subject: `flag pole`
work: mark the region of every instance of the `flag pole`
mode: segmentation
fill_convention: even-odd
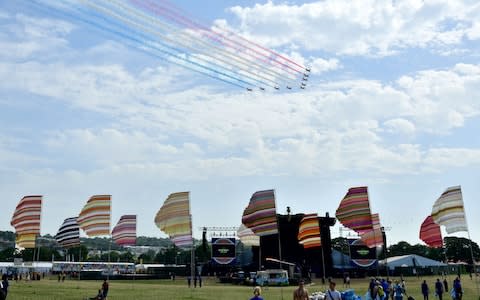
[[[470,248],[471,255],[472,261],[473,270],[475,277],[475,282],[478,298],[480,300],[480,290],[478,280],[478,275],[476,266],[475,261],[473,249],[472,242],[470,235],[470,232],[468,231],[469,244]]]
[[[322,263],[323,275],[322,273],[323,277],[323,285],[325,289],[326,279],[326,273],[325,275],[326,270],[325,266],[324,251],[324,247],[322,244],[321,249]]]
[[[261,271],[261,261],[262,263],[261,254],[261,239],[260,237],[259,250],[259,263],[258,270]]]
[[[378,254],[377,249],[378,251],[376,236],[375,228],[371,229],[373,230],[373,234],[375,243],[375,249],[376,265],[376,269],[377,277],[379,277],[379,267]]]
[[[34,246],[33,251],[32,262],[32,267],[34,262],[35,262],[36,254],[36,248],[37,240],[37,236],[35,235]]]
[[[81,272],[82,268],[81,259],[81,247],[79,247],[79,265],[78,278],[79,282],[81,279]]]
[[[278,216],[276,212],[277,205],[276,204],[276,200],[275,189],[273,190],[275,209],[275,215],[277,224],[277,228],[278,234],[277,232],[278,240],[279,259],[279,261],[280,269],[283,270],[282,257],[281,246],[281,242],[280,227],[279,220]],[[281,299],[283,300],[283,288],[281,285]]]
[[[472,242],[471,238],[468,224],[467,219],[465,206],[463,202],[463,195],[462,197],[462,201],[464,212],[465,223],[467,230],[471,255],[473,269],[475,276],[475,282],[478,299],[480,300],[480,289],[478,281],[478,275],[476,267],[473,249]]]
[[[110,238],[108,239],[109,243],[108,252],[108,260],[107,277],[107,281],[109,281],[110,272],[111,264],[110,266],[111,255],[110,257],[111,252],[112,236],[110,229],[112,220],[111,220],[112,202],[113,202],[110,195],[110,205],[109,222],[109,231],[110,235],[109,236]]]

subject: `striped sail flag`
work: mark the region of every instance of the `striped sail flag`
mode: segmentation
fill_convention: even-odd
[[[353,230],[360,234],[367,232],[373,229],[372,219],[368,194],[368,187],[353,187],[355,188],[350,188],[345,196],[342,200],[336,212],[336,217],[344,226]]]
[[[155,218],[155,223],[159,229],[167,234],[175,245],[179,247],[189,247],[193,246],[192,230],[192,226],[190,210],[189,192],[179,192],[170,194],[158,212]]]
[[[35,242],[36,236],[40,234],[41,211],[42,205],[42,196],[34,195],[36,196],[26,196],[21,199],[15,210],[11,220],[11,225],[15,228],[16,234],[16,243],[19,247],[26,248],[35,248]]]
[[[90,237],[110,235],[110,224],[111,202],[111,195],[93,195],[88,201],[80,213],[77,219],[80,228]]]
[[[64,220],[63,224],[61,225],[55,238],[58,244],[65,248],[74,247],[80,245],[80,229],[76,217],[72,217]]]
[[[242,224],[239,228],[237,232],[237,235],[240,240],[244,245],[249,246],[260,246],[260,237],[256,235],[253,231]]]
[[[435,223],[439,225],[444,226],[448,234],[463,231],[469,231],[466,223],[465,216],[463,200],[462,194],[460,186],[454,186],[446,189],[442,194],[436,201],[433,206],[431,215]]]
[[[242,224],[251,229],[256,235],[261,236],[276,234],[278,233],[278,229],[276,212],[275,197],[274,190],[267,190],[263,191],[258,191],[253,194],[248,205],[245,209],[242,218]]]
[[[361,239],[364,243],[366,245],[370,248],[382,246],[384,244],[379,215],[380,214],[376,213],[371,215],[372,221],[372,225],[373,229],[369,231],[361,233]]]
[[[440,226],[434,222],[432,217],[428,216],[421,225],[419,237],[423,241],[430,247],[435,248],[439,248],[443,247],[443,241]]]
[[[305,214],[301,221],[299,226],[298,239],[299,243],[302,244],[305,249],[317,247],[321,247],[321,243],[320,228],[317,214]]]
[[[16,247],[23,248],[35,248],[36,246],[36,242],[37,234],[20,234],[22,235],[18,235],[17,234],[15,244],[16,242]]]
[[[112,238],[114,242],[118,245],[123,246],[131,246],[136,245],[136,238],[137,216],[135,215],[123,215],[120,219],[117,224],[112,231]]]

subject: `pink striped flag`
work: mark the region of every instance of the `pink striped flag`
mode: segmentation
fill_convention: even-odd
[[[112,238],[114,242],[118,245],[123,246],[132,246],[136,244],[136,238],[137,216],[135,215],[123,215],[120,219],[117,224],[112,231]]]
[[[384,242],[383,241],[383,235],[380,222],[379,215],[380,214],[376,213],[371,215],[373,229],[369,231],[365,232],[361,234],[361,240],[370,248],[376,247],[383,246]]]

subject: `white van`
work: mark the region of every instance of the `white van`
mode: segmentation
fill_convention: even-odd
[[[286,270],[278,269],[267,269],[269,270],[261,271],[257,272],[256,277],[256,284],[260,286],[276,286],[287,285],[289,284],[288,273]]]

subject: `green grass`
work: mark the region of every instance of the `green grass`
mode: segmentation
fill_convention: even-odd
[[[216,283],[214,279],[205,279],[203,288],[190,289],[186,286],[186,279],[178,278],[175,282],[168,280],[138,281],[114,281],[110,282],[109,300],[156,299],[216,299],[239,300],[251,299],[252,294],[252,287]],[[55,280],[46,279],[41,281],[11,283],[8,300],[45,300],[56,299],[60,300],[81,299],[88,297],[93,297],[101,286],[102,281],[66,281],[60,284]],[[266,300],[275,299],[286,299],[292,299],[292,294],[295,287],[271,287],[263,289],[262,295]],[[417,300],[423,300],[420,291],[421,280],[426,279],[432,291],[435,277],[426,277],[424,278],[406,278],[407,292]],[[464,300],[478,300],[479,298],[476,293],[475,282],[465,275],[462,279],[465,292]],[[368,279],[352,280],[352,287],[356,293],[363,296],[368,285]],[[309,292],[321,291],[325,289],[320,282],[316,281],[308,287]],[[343,290],[342,283],[338,278],[338,289]],[[451,286],[454,277],[449,275],[448,280]],[[432,293],[429,300],[436,300]],[[451,297],[443,297],[447,300]]]

